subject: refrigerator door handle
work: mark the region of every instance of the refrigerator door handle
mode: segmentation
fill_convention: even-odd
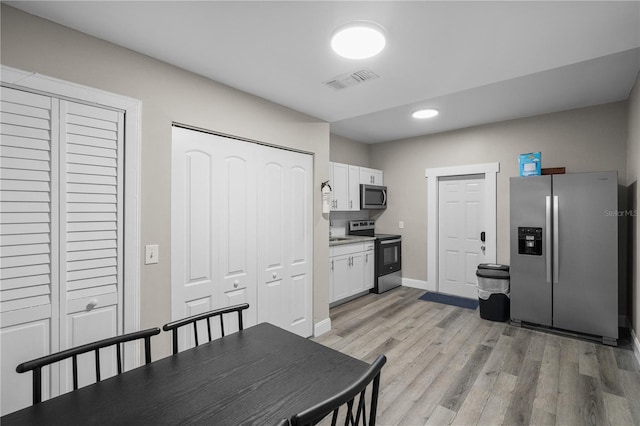
[[[553,280],[554,284],[558,283],[559,279],[559,200],[558,196],[554,196],[553,203],[553,256],[554,260],[553,265]]]
[[[552,240],[550,236],[551,229],[551,196],[546,196],[546,223],[545,234],[546,270],[546,279],[547,283],[551,283],[551,269],[552,265],[551,250],[551,242]]]

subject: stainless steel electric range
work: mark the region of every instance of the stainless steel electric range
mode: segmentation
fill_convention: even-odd
[[[375,237],[375,282],[372,292],[377,293],[382,293],[396,287],[402,285],[402,275],[401,266],[402,262],[401,239],[401,235],[385,234],[375,234],[375,221],[371,220],[349,221],[349,235],[368,236]]]

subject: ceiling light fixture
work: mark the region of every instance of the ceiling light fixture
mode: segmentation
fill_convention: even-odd
[[[431,118],[436,116],[439,114],[438,110],[434,109],[423,109],[421,110],[416,111],[411,115],[415,118],[422,119],[427,118]]]
[[[365,59],[376,55],[382,51],[386,45],[386,41],[383,29],[379,26],[371,22],[360,21],[356,21],[341,27],[334,32],[331,41],[331,48],[339,55],[351,59]]]

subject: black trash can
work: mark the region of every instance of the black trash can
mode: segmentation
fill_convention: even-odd
[[[479,264],[476,272],[478,284],[478,290],[480,317],[488,320],[505,322],[510,318],[510,277],[508,265],[492,264]]]

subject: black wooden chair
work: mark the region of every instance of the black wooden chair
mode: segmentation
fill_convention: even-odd
[[[224,319],[223,315],[226,314],[237,312],[238,320],[239,330],[243,330],[243,326],[242,311],[249,308],[249,304],[245,303],[224,308],[214,310],[192,316],[165,324],[162,328],[165,331],[172,331],[172,338],[173,354],[178,354],[178,328],[191,324],[193,325],[193,329],[195,341],[195,346],[199,345],[197,321],[206,320],[208,338],[208,342],[212,341],[212,335],[210,318],[215,317],[219,317],[221,331],[223,336],[225,336]]]
[[[149,329],[130,333],[105,339],[55,353],[19,364],[16,368],[17,373],[23,373],[29,371],[33,371],[33,405],[40,403],[42,399],[42,368],[51,364],[70,358],[72,358],[73,389],[78,390],[78,371],[77,364],[79,355],[94,351],[95,355],[95,366],[96,382],[101,381],[100,358],[100,349],[113,346],[117,347],[116,348],[117,374],[121,374],[123,370],[123,366],[122,351],[121,347],[123,343],[144,339],[145,349],[145,363],[151,363],[151,348],[150,344],[151,336],[160,334],[160,329],[156,327]]]
[[[346,409],[344,425],[361,425],[359,424],[374,426],[376,418],[380,376],[381,370],[386,362],[386,357],[383,355],[379,355],[362,376],[348,387],[337,394],[314,406],[308,409],[291,417],[290,422],[291,426],[300,426],[315,425],[329,414],[333,412],[332,422],[332,426],[335,426],[338,418],[340,408],[346,404]],[[369,423],[367,423],[365,394],[370,383],[373,383],[370,398]],[[356,410],[354,413],[354,403],[359,394]]]

